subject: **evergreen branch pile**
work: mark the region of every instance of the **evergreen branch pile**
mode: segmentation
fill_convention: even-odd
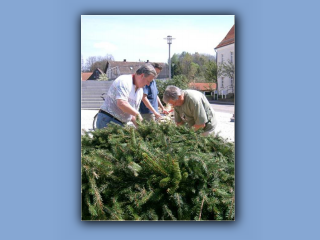
[[[158,123],[142,123],[137,130],[131,127],[121,127],[112,124],[106,128],[82,136],[82,187],[82,220],[234,220],[235,205],[234,200],[234,144],[230,143],[219,137],[202,137],[197,133],[185,127],[177,127],[172,123]]]

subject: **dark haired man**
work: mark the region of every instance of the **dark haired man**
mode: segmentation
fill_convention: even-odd
[[[162,110],[163,114],[168,114],[161,102],[158,96],[158,90],[157,88],[155,79],[149,84],[151,85],[146,85],[143,89],[143,93],[142,102],[141,102],[139,111],[143,118],[144,119],[148,121],[153,121],[156,119],[161,118],[161,116],[159,112],[158,111],[158,105]],[[156,71],[158,75],[162,69],[161,65],[157,63],[152,63],[152,64]]]

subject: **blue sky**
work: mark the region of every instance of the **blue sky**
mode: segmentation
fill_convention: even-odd
[[[111,53],[117,62],[125,59],[128,61],[144,61],[148,60],[154,62],[167,62],[169,54],[168,45],[165,39],[170,34],[174,39],[171,45],[171,56],[175,53],[180,53],[184,51],[191,53],[196,52],[215,55],[214,49],[226,35],[234,24],[235,19],[235,15],[104,15],[81,15],[81,53],[84,61],[90,56],[104,56]]]

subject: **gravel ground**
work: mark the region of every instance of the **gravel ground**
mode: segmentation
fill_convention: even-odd
[[[232,116],[232,114],[223,112],[215,111],[217,116],[218,123],[217,128],[217,132],[219,132],[219,135],[229,141],[234,142],[235,130],[235,122],[231,122],[230,120]],[[92,129],[92,125],[93,119],[98,110],[81,110],[81,131],[82,133],[82,129],[86,131]]]

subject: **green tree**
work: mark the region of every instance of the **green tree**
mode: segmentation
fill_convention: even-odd
[[[181,67],[181,63],[180,62],[176,62],[176,64],[175,62],[172,68],[172,77],[175,76],[181,75],[182,73]]]
[[[174,54],[172,58],[171,59],[172,65],[173,63],[172,70],[172,76],[183,74],[184,75],[190,80],[188,81],[202,82],[206,82],[205,76],[206,66],[207,62],[216,60],[215,59],[215,57],[211,55],[207,54],[201,54],[197,52],[193,54],[184,51],[180,54]]]
[[[205,70],[204,75],[208,83],[209,82],[217,83],[217,72],[218,70],[217,65],[215,61],[208,61],[205,65]]]
[[[189,81],[194,81],[196,76],[198,75],[199,77],[199,69],[200,69],[198,64],[193,62],[191,62],[190,66],[190,70],[187,77],[188,77]]]
[[[199,73],[197,74],[201,77],[205,78],[205,75],[206,65],[209,60],[209,58],[208,57],[204,55],[200,55],[200,57],[198,63],[199,67],[198,71]]]
[[[192,55],[188,53],[186,53],[181,59],[181,64],[182,74],[186,76],[189,80],[193,80],[194,74],[196,71],[196,65],[192,64],[193,62]]]
[[[178,87],[183,90],[188,88],[188,84],[189,82],[186,76],[184,75],[177,75],[172,78],[173,79],[162,81],[164,80],[156,80],[158,91],[158,95],[161,100],[163,98],[163,94],[167,86],[172,85]]]
[[[181,65],[179,61],[179,54],[173,54],[172,58],[171,59],[172,66],[171,71],[171,75],[172,77],[182,74],[181,67]]]
[[[179,55],[179,59],[180,63],[181,61],[185,56],[187,54],[189,54],[185,51],[184,51],[180,54]]]
[[[197,52],[196,52],[192,55],[193,59],[193,62],[198,64],[199,66],[201,64],[201,60],[199,59],[201,59],[201,55]]]

